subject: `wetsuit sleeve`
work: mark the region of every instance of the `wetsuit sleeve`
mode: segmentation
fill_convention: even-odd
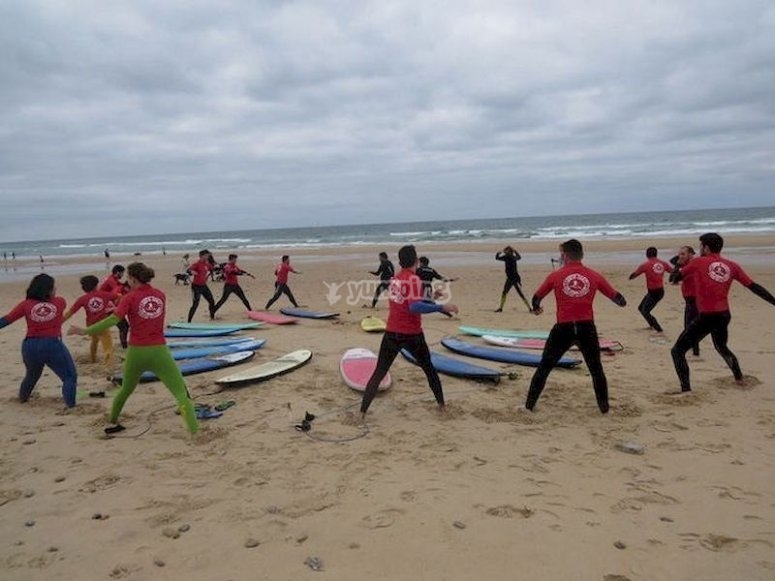
[[[625,306],[626,302],[625,298],[602,276],[599,276],[598,290],[605,296],[619,306]]]
[[[629,276],[630,281],[631,280],[637,277],[645,271],[644,264],[646,263],[639,265],[636,270],[632,272]]]
[[[500,252],[496,252],[495,259],[495,260],[504,261],[505,261],[505,255],[504,255]]]
[[[774,296],[762,286],[755,282],[753,282],[746,287],[752,292],[764,300],[773,305],[775,305],[775,296]]]
[[[429,301],[416,301],[410,305],[409,310],[411,313],[418,314],[424,314],[440,312],[443,310],[443,306]]]
[[[517,261],[521,260],[521,256],[518,251],[514,251],[515,260]]]
[[[0,329],[1,329],[9,325],[10,324],[8,320],[4,317],[0,317]]]
[[[84,329],[84,332],[89,335],[95,335],[107,330],[116,325],[122,319],[115,315],[116,314],[111,314],[104,319]]]
[[[532,298],[531,302],[533,311],[540,308],[540,304],[542,299],[549,293],[552,288],[552,279],[551,275],[544,280],[544,281],[535,292]]]

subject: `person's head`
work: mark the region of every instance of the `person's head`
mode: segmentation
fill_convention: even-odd
[[[580,261],[583,257],[583,247],[580,241],[576,239],[570,239],[560,245],[560,251],[568,260],[575,261]]]
[[[87,275],[80,278],[80,283],[81,287],[84,292],[90,292],[96,289],[99,283],[99,279],[93,275]]]
[[[281,261],[284,263],[288,263],[290,258],[289,255],[284,255],[281,257]]]
[[[692,246],[683,246],[679,249],[678,256],[678,264],[683,265],[687,263],[695,256],[695,252]]]
[[[380,260],[387,260],[388,258],[388,256],[386,252],[380,252],[379,255]]]
[[[398,255],[399,263],[402,268],[410,268],[415,266],[417,262],[417,253],[414,245],[407,245],[400,248]]]
[[[198,255],[201,261],[202,260],[208,260],[208,258],[210,254],[209,250],[205,249],[203,249],[199,251]]]
[[[55,289],[55,282],[54,278],[44,273],[42,273],[33,277],[26,291],[26,298],[44,301],[51,299],[54,295]]]
[[[512,246],[508,245],[504,247],[503,252],[505,254],[514,254],[515,252],[514,248]]]
[[[141,284],[147,284],[155,277],[155,273],[153,269],[140,262],[135,262],[128,265],[127,274],[130,279],[136,281]]]
[[[428,266],[429,264],[429,260],[427,257],[423,256],[421,257],[419,257],[419,262],[421,266]]]
[[[723,239],[718,233],[706,233],[699,237],[701,249],[701,254],[715,254],[720,253],[723,247]]]
[[[125,268],[123,265],[117,264],[118,265],[114,265],[111,271],[113,276],[118,279],[119,279],[124,276]]]
[[[237,260],[238,256],[239,255],[233,254],[229,254],[228,256],[228,260],[229,262],[233,262]]]
[[[651,246],[646,249],[646,257],[649,258],[653,258],[657,257],[658,253],[658,251],[656,247]]]

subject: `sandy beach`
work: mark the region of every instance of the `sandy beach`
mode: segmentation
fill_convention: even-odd
[[[690,360],[694,395],[677,399],[663,393],[679,387],[669,351],[683,324],[683,301],[678,288],[671,285],[653,313],[666,329],[666,339],[654,338],[636,308],[645,292],[644,278],[626,279],[644,258],[645,240],[585,241],[585,264],[602,272],[629,301],[623,310],[599,295],[595,303],[599,334],[622,343],[625,350],[603,358],[611,397],[611,414],[599,414],[586,368],[553,371],[534,414],[519,414],[534,369],[475,360],[505,373],[498,385],[442,376],[449,411],[439,416],[422,371],[399,357],[392,368],[393,387],[374,399],[365,428],[350,421],[361,396],[344,385],[338,369],[340,355],[351,346],[378,350],[381,336],[361,331],[365,300],[328,304],[326,283],[372,280],[381,249],[397,264],[397,247],[286,250],[299,273],[289,281],[298,301],[311,309],[338,311],[340,317],[242,333],[268,340],[248,366],[303,348],[313,350],[312,362],[288,375],[237,389],[222,390],[213,380],[240,368],[190,376],[186,382],[196,403],[236,402],[219,419],[203,420],[201,433],[191,438],[174,410],[174,400],[161,383],[142,383],[126,404],[121,420],[128,430],[108,440],[103,434],[112,392],[101,365],[88,362],[88,339],[71,336],[65,340],[78,365],[80,397],[76,409],[65,412],[58,379],[47,370],[27,405],[16,398],[24,369],[19,348],[27,327],[21,320],[1,331],[0,451],[0,578],[7,581],[93,580],[363,580],[573,579],[597,581],[775,579],[775,309],[736,283],[731,292],[730,348],[738,355],[748,386],[739,387],[707,338],[699,358]],[[461,308],[458,318],[425,315],[424,328],[431,349],[446,352],[439,340],[458,333],[458,325],[548,330],[554,322],[554,299],[547,296],[544,315],[534,317],[512,292],[503,313],[495,313],[504,277],[502,264],[493,259],[503,242],[417,246],[443,275],[460,278],[450,286],[451,300]],[[775,250],[770,237],[729,236],[724,253],[741,264],[758,283],[775,293]],[[168,295],[168,322],[184,320],[190,305],[190,288],[174,282],[181,256],[112,256],[112,263],[141,260],[156,270],[155,285]],[[258,278],[241,280],[252,307],[260,310],[273,291],[272,271],[281,252],[240,252],[239,264]],[[110,265],[98,257],[52,261],[45,266],[70,306],[81,293],[77,279],[86,273],[104,277]],[[528,298],[550,270],[557,242],[513,242],[523,256],[519,269]],[[0,282],[0,316],[22,299],[31,275]],[[218,313],[220,322],[246,321],[240,300],[233,296]],[[668,259],[690,240],[657,239],[661,258]],[[294,430],[307,411],[316,415],[311,432]],[[641,455],[620,451],[620,443],[638,443],[645,451]],[[207,322],[207,308],[203,302],[194,321]],[[107,398],[90,398],[88,392],[108,390]],[[388,305],[382,301],[375,314],[386,318]],[[40,271],[37,264],[20,262],[17,267]],[[222,283],[209,284],[218,300]],[[72,322],[83,325],[83,311]],[[274,310],[289,303],[281,297]]]

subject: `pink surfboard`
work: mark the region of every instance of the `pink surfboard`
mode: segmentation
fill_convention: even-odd
[[[377,356],[369,350],[364,348],[353,348],[346,351],[343,355],[340,361],[340,371],[346,385],[351,388],[358,391],[364,391],[367,383],[376,368]],[[378,391],[383,391],[389,389],[392,383],[391,375],[388,373],[379,384]]]
[[[296,323],[299,319],[287,316],[281,314],[277,314],[266,311],[256,311],[252,310],[247,312],[247,316],[251,319],[271,324],[279,325],[292,324]]]

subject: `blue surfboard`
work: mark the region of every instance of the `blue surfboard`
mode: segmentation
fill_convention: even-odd
[[[254,356],[255,351],[240,351],[240,352],[224,354],[215,356],[190,359],[178,362],[178,366],[183,376],[206,372],[238,364],[248,360]],[[141,375],[140,382],[158,381],[158,377],[154,374],[150,372],[145,372]],[[123,377],[122,373],[117,373],[112,379],[113,383],[121,385]]]
[[[266,343],[266,339],[254,339],[226,345],[216,346],[205,346],[182,349],[175,349],[171,350],[174,359],[179,360],[192,359],[242,351],[254,351],[261,348]]]
[[[499,370],[473,364],[439,353],[431,352],[431,361],[435,369],[440,373],[452,376],[471,379],[491,381],[495,383],[499,382],[501,375]],[[414,357],[407,351],[402,349],[401,353],[410,362],[416,364]]]
[[[477,345],[458,340],[452,337],[446,337],[441,340],[441,344],[448,349],[456,353],[477,358],[519,365],[537,367],[541,360],[541,355],[536,353],[528,353],[512,349]],[[564,357],[557,364],[558,367],[572,368],[580,364],[582,360]]]
[[[243,342],[254,341],[256,337],[248,337],[240,335],[234,335],[223,337],[207,338],[195,339],[197,338],[174,340],[167,341],[168,348],[174,349],[185,349],[192,348],[221,346],[230,345]]]
[[[327,319],[339,316],[339,313],[309,310],[298,308],[281,308],[280,311],[283,315],[302,318],[321,319]]]
[[[195,337],[212,337],[229,335],[237,332],[242,329],[239,327],[230,327],[232,326],[215,329],[186,329],[166,328],[163,335],[168,338]]]

